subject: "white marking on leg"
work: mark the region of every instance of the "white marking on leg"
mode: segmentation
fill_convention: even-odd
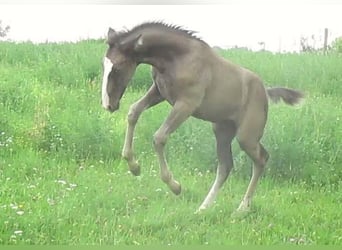
[[[109,58],[105,57],[103,62],[104,70],[102,85],[102,104],[104,108],[107,108],[109,104],[109,96],[107,90],[108,81],[108,77],[112,70],[113,64]]]
[[[250,209],[253,196],[255,192],[258,181],[263,171],[263,168],[253,165],[253,173],[248,187],[246,193],[237,210],[240,211],[247,211]]]
[[[204,201],[202,203],[198,209],[198,213],[199,212],[206,209],[214,202],[219,190],[219,182],[217,177],[215,180],[215,181],[210,190]]]

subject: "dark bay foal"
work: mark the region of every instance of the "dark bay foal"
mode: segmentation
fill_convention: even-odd
[[[144,63],[152,66],[153,83],[148,91],[142,98],[132,105],[128,114],[128,124],[123,151],[123,157],[127,160],[129,168],[134,175],[140,175],[140,167],[134,157],[133,148],[133,134],[138,119],[143,111],[164,101],[170,102],[172,108],[166,119],[154,135],[153,139],[155,150],[159,160],[161,172],[161,178],[175,194],[180,194],[181,186],[174,178],[168,167],[164,152],[165,145],[169,136],[173,132],[186,120],[191,116],[211,122],[216,139],[218,163],[216,178],[209,192],[200,206],[199,210],[205,209],[212,204],[220,188],[226,180],[233,166],[231,143],[235,136],[240,146],[253,161],[253,173],[248,188],[237,210],[246,211],[250,206],[258,182],[269,156],[266,150],[260,142],[267,118],[268,106],[268,99],[278,102],[281,98],[286,104],[293,105],[298,103],[303,96],[301,92],[286,88],[265,88],[262,81],[256,74],[225,59],[216,54],[205,42],[194,36],[193,32],[162,23],[144,23],[129,30],[117,32],[109,28],[107,42],[109,47],[104,58],[104,71],[102,87],[102,104],[104,108],[112,112],[118,109],[120,100],[138,64]]]

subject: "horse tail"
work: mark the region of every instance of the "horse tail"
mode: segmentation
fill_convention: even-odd
[[[300,91],[288,88],[282,87],[275,87],[273,88],[267,88],[267,93],[268,97],[272,102],[277,103],[282,99],[286,104],[290,105],[294,105],[300,103],[303,98],[304,98],[304,94]]]

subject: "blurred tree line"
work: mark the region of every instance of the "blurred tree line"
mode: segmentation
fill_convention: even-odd
[[[328,30],[326,27],[324,35],[324,44],[322,48],[321,46],[322,40],[322,36],[318,36],[318,37],[313,34],[309,36],[301,36],[300,39],[300,51],[303,52],[332,52],[342,53],[342,36],[335,38],[329,45],[328,42]]]
[[[3,25],[1,19],[0,21],[0,38],[3,37],[5,37],[9,31],[10,30],[10,26],[6,25],[8,26],[5,26]]]
[[[342,53],[342,36],[337,38],[332,42],[331,49],[334,51],[340,53]]]

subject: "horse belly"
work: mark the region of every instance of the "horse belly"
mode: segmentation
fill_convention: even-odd
[[[237,83],[236,84],[232,83],[228,84],[226,82],[222,82],[222,83],[214,85],[210,88],[207,89],[207,92],[201,104],[195,111],[193,114],[194,117],[213,122],[217,122],[221,121],[230,120],[236,121],[239,117],[243,103],[242,96],[242,89],[241,84]]]
[[[212,122],[217,122],[230,120],[234,121],[238,120],[239,110],[240,112],[240,107],[236,102],[235,104],[231,103],[227,99],[225,100],[211,100],[202,102],[202,103],[199,108],[198,107],[192,115],[193,116],[200,119]]]

